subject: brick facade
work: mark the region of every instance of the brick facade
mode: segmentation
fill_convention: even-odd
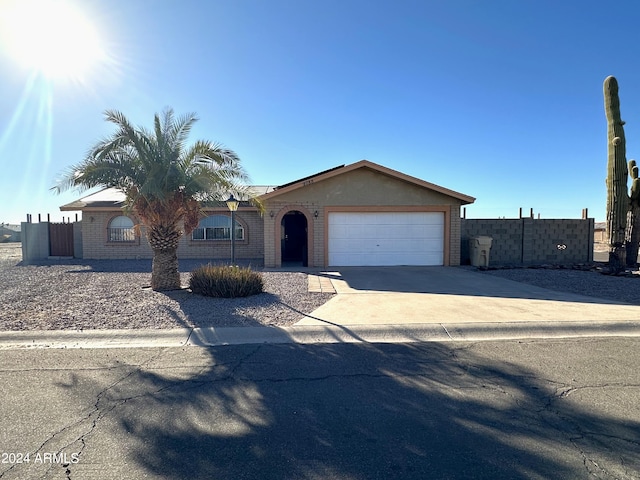
[[[449,265],[454,266],[460,265],[461,259],[461,241],[460,243],[461,229],[460,206],[458,205],[451,205],[450,210],[450,224],[449,247]]]
[[[279,243],[282,237],[279,233],[283,216],[292,211],[298,211],[304,214],[307,220],[308,238],[312,240],[308,245],[308,266],[324,266],[324,260],[323,250],[324,246],[324,216],[320,205],[313,202],[295,202],[295,203],[272,201],[265,205],[266,211],[264,218],[264,262],[265,266],[273,267],[281,265],[281,251]],[[317,211],[319,216],[314,216]]]
[[[82,243],[83,257],[90,259],[141,259],[152,258],[153,253],[144,235],[144,227],[140,229],[142,234],[133,242],[109,242],[107,230],[111,220],[122,213],[118,211],[85,211],[83,215],[82,228]],[[264,251],[264,227],[263,220],[258,212],[254,209],[241,209],[235,214],[236,220],[244,227],[245,239],[235,241],[235,253],[237,259],[262,263]],[[229,261],[231,254],[231,240],[192,240],[189,234],[181,238],[178,250],[178,258],[210,259],[214,261]],[[210,214],[231,215],[228,210],[206,212]]]

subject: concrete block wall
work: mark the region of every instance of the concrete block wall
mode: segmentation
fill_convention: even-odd
[[[476,236],[488,236],[493,238],[489,265],[520,265],[584,263],[593,261],[594,227],[594,219],[540,219],[525,218],[521,219],[461,219],[461,264],[468,264],[470,260],[469,239]]]
[[[469,239],[479,236],[488,236],[493,238],[492,247],[490,253],[490,264],[518,264],[522,263],[522,246],[523,228],[521,219],[461,219],[461,264],[470,264]]]
[[[593,250],[594,236],[593,219],[581,220],[567,220],[551,219],[543,220],[523,219],[525,236],[524,241],[525,245],[530,245],[530,248],[525,248],[524,263],[534,264],[543,263],[553,263],[557,264],[589,262],[593,260]]]

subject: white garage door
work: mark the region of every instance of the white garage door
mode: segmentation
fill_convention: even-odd
[[[341,212],[330,212],[328,220],[328,238],[329,266],[380,266],[403,265],[443,265],[444,249],[444,212],[373,212],[369,213]]]

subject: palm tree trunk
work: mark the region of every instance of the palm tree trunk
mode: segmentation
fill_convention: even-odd
[[[177,248],[170,250],[154,250],[152,269],[151,286],[153,290],[157,291],[176,290],[181,288],[180,274],[178,268]]]
[[[154,253],[153,259],[151,285],[152,289],[156,291],[171,290],[176,290],[181,288],[180,276],[178,268],[177,248],[182,231],[175,225],[157,225],[147,228],[147,237],[150,245]]]

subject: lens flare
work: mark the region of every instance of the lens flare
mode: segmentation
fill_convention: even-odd
[[[17,62],[25,67],[36,70],[49,78],[58,78],[62,77],[80,79],[88,73],[93,66],[104,60],[105,56],[97,30],[81,11],[68,2],[61,0],[5,0],[0,3],[0,37],[3,47]]]

